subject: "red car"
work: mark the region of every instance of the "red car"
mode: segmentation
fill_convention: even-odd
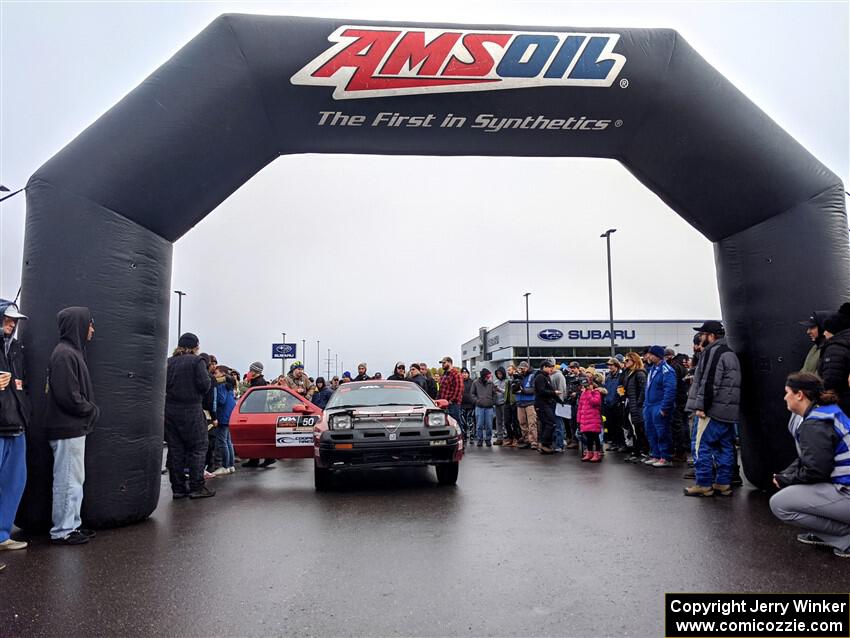
[[[232,414],[230,421],[231,436],[236,455],[242,458],[312,458],[314,454],[314,428],[322,420],[322,410],[290,389],[279,386],[259,386],[247,390],[240,398]]]

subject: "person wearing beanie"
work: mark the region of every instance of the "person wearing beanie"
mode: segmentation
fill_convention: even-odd
[[[165,438],[168,450],[166,465],[168,470],[173,499],[191,498],[196,499],[214,496],[215,492],[206,487],[204,477],[204,467],[208,446],[208,430],[202,402],[212,386],[207,363],[198,353],[199,341],[195,335],[187,333],[180,337],[177,348],[167,362],[165,416]],[[188,468],[188,481],[185,473]]]
[[[492,446],[492,434],[495,409],[498,399],[498,393],[495,385],[492,381],[492,373],[486,368],[482,368],[479,378],[472,382],[470,392],[471,399],[474,405],[474,418],[476,425],[476,445],[480,448],[485,442],[488,448]]]
[[[352,381],[351,372],[349,371],[344,371],[341,378],[340,379],[340,385],[351,382]]]
[[[246,388],[260,387],[271,385],[269,381],[263,376],[264,368],[263,362],[255,361],[250,365],[246,380]],[[270,458],[263,459],[261,464],[261,458],[250,458],[240,465],[245,468],[256,468],[261,466],[266,468],[276,463],[276,459]]]
[[[293,390],[307,400],[311,402],[314,393],[316,392],[316,388],[315,384],[311,382],[306,374],[304,374],[304,365],[297,361],[292,364],[289,374],[286,375],[283,385]]]
[[[608,446],[607,451],[617,452],[625,447],[625,434],[623,426],[624,416],[624,395],[618,389],[622,387],[623,374],[621,370],[621,364],[619,360],[612,357],[607,360],[608,374],[604,382],[604,386],[607,391],[603,398],[602,412],[605,418],[606,439]]]
[[[847,380],[850,375],[850,303],[844,303],[838,311],[827,316],[824,320],[824,334],[825,338],[818,367],[818,374],[823,380],[825,389],[835,392],[838,397],[838,404],[845,414],[850,414],[850,385]]]
[[[726,342],[724,329],[720,321],[705,321],[702,326],[694,328],[700,337],[702,350],[689,393],[686,410],[695,414],[692,435],[692,449],[694,460],[695,485],[685,488],[685,495],[697,497],[710,496],[716,493],[726,496],[732,495],[732,482],[738,482],[737,456],[734,441],[734,428],[739,419],[741,380],[740,364],[737,357]]]
[[[664,359],[665,351],[661,346],[653,345],[647,351],[645,358],[649,363],[643,413],[645,428],[650,448],[649,458],[643,463],[658,468],[672,467],[672,439],[671,428],[676,392],[676,373]]]
[[[370,376],[367,373],[367,365],[364,361],[363,363],[358,364],[358,372],[357,376],[352,379],[355,381],[366,381],[370,380]]]
[[[393,373],[386,380],[401,381],[405,380],[406,370],[406,365],[400,361],[395,364]]]
[[[671,424],[672,444],[672,460],[676,462],[686,462],[688,453],[690,449],[690,441],[689,430],[685,413],[685,406],[687,402],[688,384],[685,379],[688,372],[672,348],[665,348],[665,360],[675,372],[676,378],[676,393]]]
[[[199,347],[199,339],[195,334],[186,332],[179,337],[177,346],[184,349],[188,351],[196,349]]]

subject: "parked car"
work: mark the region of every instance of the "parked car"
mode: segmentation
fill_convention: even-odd
[[[446,413],[447,401],[433,400],[416,384],[406,381],[371,380],[344,384],[337,389],[325,408],[324,417],[315,427],[314,475],[316,490],[328,490],[334,473],[354,469],[433,465],[440,485],[453,485],[457,482],[459,467],[464,451],[460,426]]]
[[[232,414],[230,421],[231,435],[236,455],[242,458],[312,458],[314,451],[314,427],[321,421],[322,411],[316,406],[288,388],[277,386],[260,386],[248,389],[240,398]]]

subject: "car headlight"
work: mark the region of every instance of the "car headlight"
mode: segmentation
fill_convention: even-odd
[[[352,420],[350,415],[335,415],[331,420],[330,424],[332,429],[352,429]]]
[[[446,426],[447,422],[445,413],[441,412],[429,412],[427,415],[426,424],[427,426],[438,427],[442,427]]]

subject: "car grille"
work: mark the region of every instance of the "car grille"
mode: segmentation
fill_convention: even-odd
[[[380,416],[374,415],[370,415],[354,418],[354,427],[358,429],[384,429],[388,426],[392,429],[403,427],[419,427],[423,425],[424,421],[424,415],[420,414],[385,414]]]

